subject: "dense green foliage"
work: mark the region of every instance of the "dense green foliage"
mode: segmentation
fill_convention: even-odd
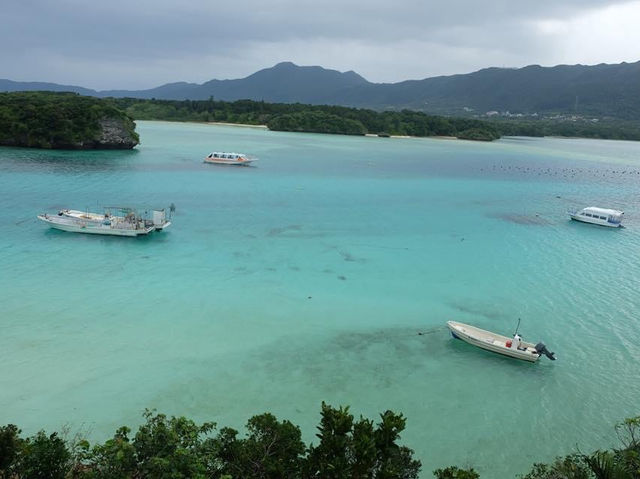
[[[627,419],[616,426],[617,435],[620,441],[620,447],[609,450],[599,450],[589,454],[573,453],[563,457],[559,457],[549,464],[540,463],[534,464],[531,471],[525,475],[517,476],[521,479],[640,479],[640,416],[633,418]],[[454,466],[444,469],[439,469],[433,472],[437,479],[477,479],[481,476],[472,469],[463,469]]]
[[[279,131],[290,131],[307,132],[358,135],[365,135],[367,131],[363,124],[359,121],[320,111],[305,111],[297,113],[278,115],[268,121],[268,125],[269,129]]]
[[[23,439],[17,427],[10,425],[0,428],[0,479],[46,478],[111,479],[140,478],[217,478],[221,479],[244,478],[275,479],[279,478],[330,479],[416,479],[420,470],[420,462],[412,458],[413,450],[396,444],[405,425],[404,416],[388,411],[382,414],[379,424],[361,417],[357,421],[347,408],[333,408],[323,403],[317,437],[319,443],[306,446],[302,440],[300,429],[288,421],[278,421],[275,416],[267,413],[250,418],[246,426],[246,437],[240,439],[236,430],[222,427],[214,436],[215,423],[197,424],[183,417],[176,418],[146,410],[144,423],[132,438],[130,428],[120,427],[111,439],[91,447],[87,441],[63,441],[56,433],[48,435],[41,431],[32,437]]]
[[[300,428],[288,421],[278,421],[276,417],[268,413],[252,417],[247,423],[245,438],[239,438],[236,430],[226,427],[217,431],[214,423],[207,422],[200,425],[183,417],[169,417],[147,410],[144,414],[145,421],[132,438],[129,427],[120,427],[111,439],[91,447],[87,440],[64,440],[56,433],[47,435],[43,430],[25,440],[15,425],[0,426],[0,479],[50,478],[54,479],[197,478],[227,479],[242,478],[279,479],[416,479],[420,472],[420,461],[415,460],[411,449],[397,444],[407,422],[402,415],[387,411],[381,415],[378,423],[362,417],[356,420],[347,407],[334,408],[323,403],[316,444],[307,445],[302,441]],[[557,458],[550,464],[534,464],[530,472],[519,479],[640,479],[640,416],[624,420],[615,427],[621,447],[608,450],[599,450],[590,454],[576,453]],[[435,479],[479,479],[480,475],[472,468],[465,469],[452,466],[432,471]]]
[[[552,464],[535,464],[531,472],[523,476],[522,479],[632,479],[640,479],[640,416],[627,419],[616,425],[616,431],[621,447],[610,450],[599,450],[589,454],[576,453],[557,458]]]
[[[456,466],[451,466],[444,469],[438,469],[433,472],[434,476],[438,479],[477,479],[481,476],[472,468],[468,469],[461,469]]]
[[[135,119],[149,120],[222,122],[260,125],[265,123],[271,130],[350,134],[406,135],[419,137],[436,136],[454,136],[461,139],[480,140],[491,140],[506,136],[555,136],[634,140],[640,140],[640,125],[632,122],[607,119],[599,121],[570,117],[557,119],[503,118],[484,120],[435,116],[409,110],[378,112],[371,110],[333,106],[320,106],[297,104],[275,104],[245,100],[230,102],[207,100],[196,101],[148,100],[126,98],[112,100]]]
[[[23,146],[41,148],[64,148],[68,149],[89,148],[109,148],[109,145],[101,144],[102,122],[109,119],[124,127],[134,144],[139,141],[133,121],[127,115],[108,100],[82,96],[72,93],[34,92],[18,92],[16,93],[0,93],[0,145],[11,146]]]
[[[266,124],[271,130],[347,134],[351,135],[376,134],[406,135],[419,137],[432,136],[456,136],[462,138],[481,140],[491,140],[499,138],[499,134],[495,127],[486,122],[470,119],[444,118],[406,110],[398,112],[378,112],[371,110],[334,106],[325,106],[294,104],[275,104],[245,100],[228,102],[209,100],[194,101],[146,100],[126,98],[112,100],[121,108],[126,110],[129,115],[138,120],[155,120],[221,122],[251,124]]]

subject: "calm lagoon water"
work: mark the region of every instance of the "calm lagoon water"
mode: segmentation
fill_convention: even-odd
[[[640,144],[610,141],[512,138],[490,144],[430,139],[387,139],[280,133],[248,128],[139,121],[142,145],[129,152],[68,152],[0,149],[0,424],[17,423],[28,435],[40,428],[84,430],[95,440],[104,440],[123,424],[138,425],[145,407],[238,428],[252,415],[268,410],[301,426],[306,440],[313,440],[322,400],[372,418],[387,408],[404,413],[409,422],[402,439],[423,462],[424,478],[435,468],[453,464],[475,467],[485,477],[508,478],[578,446],[585,451],[613,444],[613,424],[639,412],[640,328]],[[139,239],[78,235],[51,230],[36,220],[35,214],[67,207],[82,209],[111,204],[167,206],[172,202],[178,207],[169,230]],[[450,338],[443,324],[450,318],[510,334],[520,316],[522,336],[531,341],[544,340],[560,359],[531,365],[487,353]],[[565,210],[590,204],[626,210],[626,229],[615,230],[570,222]],[[202,158],[212,150],[236,150],[260,156],[256,168],[236,168],[202,164]]]

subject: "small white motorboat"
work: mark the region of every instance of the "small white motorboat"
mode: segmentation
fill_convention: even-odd
[[[211,152],[204,160],[205,163],[219,164],[230,165],[243,165],[247,166],[253,162],[258,161],[258,158],[253,157],[240,153]]]
[[[543,353],[550,359],[555,361],[554,352],[549,352],[543,343],[534,344],[522,341],[521,337],[517,333],[511,338],[494,333],[466,324],[448,320],[447,325],[453,337],[464,341],[470,344],[486,350],[518,359],[533,362],[538,360]]]
[[[573,220],[609,227],[622,227],[621,223],[624,212],[618,210],[595,207],[588,207],[580,210],[576,210],[568,211],[569,216]]]

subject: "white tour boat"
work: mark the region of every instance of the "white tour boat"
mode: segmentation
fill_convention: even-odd
[[[258,161],[258,158],[253,157],[240,153],[211,152],[204,160],[205,163],[219,164],[234,165],[249,165],[253,162]]]
[[[63,209],[58,212],[58,216],[73,218],[88,223],[102,223],[106,221],[115,220],[133,216],[144,221],[145,226],[154,226],[155,230],[160,231],[171,225],[171,222],[167,220],[165,209],[159,209],[151,210],[151,217],[149,217],[148,210],[145,210],[143,214],[138,213],[134,208],[126,207],[104,207],[104,213],[96,213],[85,211],[67,209]]]
[[[555,360],[554,353],[547,350],[546,346],[542,343],[534,344],[522,341],[520,336],[516,332],[512,338],[493,333],[470,325],[453,321],[448,321],[447,325],[453,337],[464,341],[470,344],[486,350],[526,361],[536,362],[543,353],[551,360]]]
[[[568,213],[571,219],[574,220],[609,227],[622,227],[621,223],[624,212],[619,210],[599,208],[600,207],[588,207],[580,210],[570,211]]]

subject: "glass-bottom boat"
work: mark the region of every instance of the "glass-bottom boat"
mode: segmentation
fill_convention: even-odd
[[[257,161],[259,159],[254,157],[240,153],[211,152],[204,160],[205,163],[219,164],[232,165],[249,165],[253,162]]]

